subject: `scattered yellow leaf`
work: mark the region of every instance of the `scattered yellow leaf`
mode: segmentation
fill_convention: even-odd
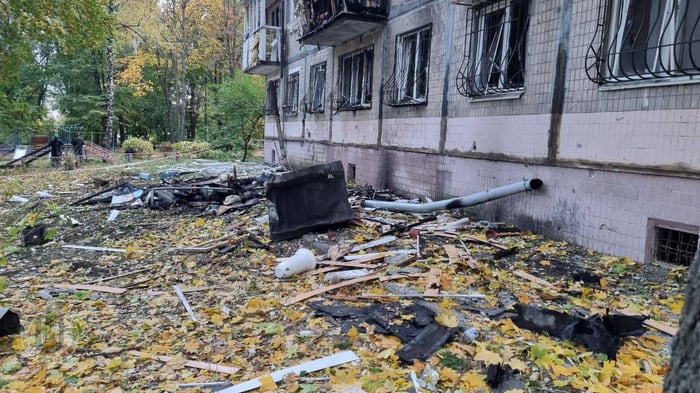
[[[263,376],[258,379],[261,384],[260,389],[260,391],[270,391],[275,390],[277,389],[277,385],[270,374],[266,374],[268,375]]]
[[[487,365],[494,364],[500,364],[504,361],[500,355],[485,348],[481,348],[477,353],[473,360],[482,361]]]
[[[544,259],[540,261],[539,264],[545,266],[550,266],[551,264],[552,263],[548,260]]]
[[[457,326],[458,326],[458,319],[456,315],[453,314],[455,313],[449,312],[444,312],[435,317],[435,321],[446,327],[453,328]]]
[[[601,383],[605,385],[609,385],[612,377],[615,372],[615,367],[616,361],[605,361],[602,369],[599,375],[598,374],[598,379]]]
[[[352,341],[355,341],[357,339],[358,335],[358,331],[355,326],[353,326],[348,330],[347,335]]]

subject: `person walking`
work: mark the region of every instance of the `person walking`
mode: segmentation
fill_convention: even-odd
[[[52,139],[49,144],[51,153],[51,167],[59,167],[60,165],[62,152],[62,148],[64,144],[60,139],[58,133],[55,133]]]
[[[83,151],[84,145],[84,141],[82,137],[79,133],[78,134],[77,132],[72,141],[73,151],[77,158],[79,162],[82,162],[84,153]]]

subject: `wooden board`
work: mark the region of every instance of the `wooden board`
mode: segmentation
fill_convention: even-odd
[[[234,367],[226,366],[210,363],[198,361],[188,360],[184,365],[188,367],[211,371],[220,373],[229,374],[236,374],[241,369]],[[173,359],[173,357],[161,355],[152,355],[144,352],[136,351],[129,351],[128,354],[133,356],[150,359],[157,360],[167,363]]]
[[[443,246],[450,260],[459,263],[462,261],[469,267],[473,269],[477,270],[481,269],[481,264],[475,259],[468,255],[464,255],[456,246],[448,244]]]
[[[332,290],[352,285],[363,282],[371,281],[377,279],[383,282],[393,280],[412,277],[424,277],[424,274],[395,275],[387,276],[381,276],[377,274],[371,274],[373,275],[366,276],[344,281],[339,283],[321,287],[311,291],[299,294],[295,296],[284,299],[280,302],[284,305],[289,305],[314,297]]]
[[[424,293],[424,297],[434,297],[438,295],[440,291],[440,275],[441,271],[437,268],[431,268],[428,274],[428,279],[427,277]]]
[[[127,291],[127,289],[123,288],[112,287],[96,285],[80,284],[45,284],[37,286],[44,289],[49,287],[67,289],[84,290],[116,294],[121,294]]]
[[[678,332],[678,328],[672,326],[665,323],[650,319],[646,319],[644,322],[645,325],[654,329],[662,332],[667,334],[671,336],[675,336]],[[639,315],[639,313],[629,309],[624,309],[622,310],[616,310],[621,314],[628,316]]]
[[[517,270],[512,273],[519,277],[535,283],[541,286],[551,290],[557,291],[560,289],[547,281],[528,273],[521,270]]]
[[[511,248],[510,247],[500,244],[489,241],[478,237],[466,234],[461,234],[460,236],[467,240],[489,245],[502,250],[508,250]]]
[[[339,267],[360,268],[373,269],[378,266],[374,264],[367,264],[355,261],[344,262],[336,261],[320,261],[316,264],[323,265],[334,266]]]

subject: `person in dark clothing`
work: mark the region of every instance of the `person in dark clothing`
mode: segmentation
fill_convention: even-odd
[[[72,142],[73,150],[79,161],[80,162],[84,161],[83,160],[83,154],[84,141],[82,137],[78,132],[73,139]]]
[[[51,152],[51,166],[56,167],[60,166],[62,151],[63,143],[60,139],[58,134],[56,133],[53,137],[49,144]]]

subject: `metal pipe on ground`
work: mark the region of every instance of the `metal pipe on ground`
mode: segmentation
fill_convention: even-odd
[[[441,210],[468,207],[494,200],[522,192],[540,189],[543,184],[542,180],[536,178],[528,179],[508,185],[462,197],[420,204],[413,203],[395,202],[371,200],[364,201],[364,206],[370,208],[375,208],[393,211],[421,213],[426,213]]]

